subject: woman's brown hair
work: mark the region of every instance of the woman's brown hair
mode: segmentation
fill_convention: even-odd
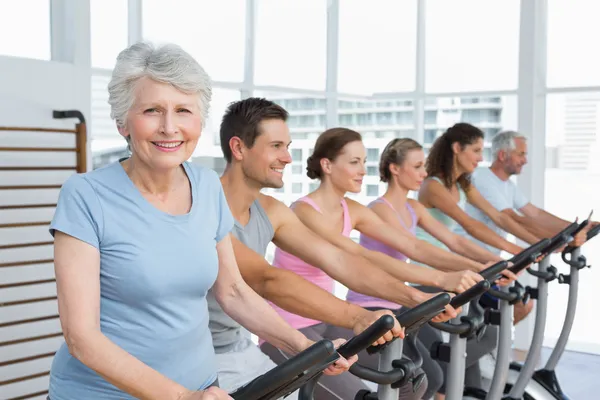
[[[306,169],[308,177],[312,179],[321,179],[323,175],[322,166],[321,168],[320,160],[324,158],[334,161],[337,156],[339,155],[346,144],[356,141],[362,141],[362,136],[357,132],[348,128],[336,127],[327,130],[320,135],[317,140],[312,155],[307,160],[307,165]]]
[[[478,140],[484,138],[484,134],[479,128],[467,123],[457,123],[445,131],[434,143],[427,158],[426,165],[426,170],[429,176],[440,178],[446,188],[450,189],[452,186],[452,173],[454,169],[454,159],[453,144],[458,142],[462,151],[468,145],[474,144]],[[470,176],[466,174],[462,174],[458,179],[458,183],[465,192],[470,188]]]
[[[389,182],[391,179],[391,173],[389,168],[391,164],[402,165],[404,162],[409,152],[415,150],[420,150],[424,147],[414,140],[409,138],[396,138],[388,143],[381,154],[379,166],[380,180],[383,182]]]

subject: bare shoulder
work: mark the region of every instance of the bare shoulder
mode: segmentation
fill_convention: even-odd
[[[289,220],[290,218],[294,216],[293,212],[286,204],[272,196],[260,193],[259,197],[259,201],[261,205],[265,211],[275,230],[277,230],[284,222]]]

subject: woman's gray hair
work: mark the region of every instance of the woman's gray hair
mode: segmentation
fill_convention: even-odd
[[[503,150],[507,151],[511,151],[516,149],[515,139],[520,138],[527,141],[527,138],[515,131],[508,130],[500,132],[493,137],[492,142],[492,154],[493,160],[496,160],[499,152]]]
[[[119,127],[125,127],[127,114],[133,105],[135,84],[142,78],[147,77],[159,82],[170,84],[184,93],[198,95],[202,121],[203,125],[207,121],[212,92],[212,83],[209,76],[196,60],[180,47],[174,44],[167,44],[156,46],[148,42],[138,42],[121,51],[117,58],[116,64],[113,70],[112,77],[108,85],[109,97],[108,102],[111,107],[111,116],[116,122]]]

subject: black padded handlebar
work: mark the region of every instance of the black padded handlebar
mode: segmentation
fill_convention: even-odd
[[[450,305],[454,308],[458,308],[463,306],[472,300],[489,290],[491,286],[490,282],[487,280],[482,280],[464,292],[457,295],[450,300]]]
[[[494,281],[496,276],[502,272],[508,265],[508,261],[500,261],[487,268],[479,273],[484,279]]]
[[[540,255],[544,253],[543,250],[549,246],[552,240],[547,238],[546,239],[542,239],[536,243],[515,256],[512,259],[508,260],[514,264],[508,269],[512,272],[516,274],[520,272],[537,259]]]
[[[542,253],[547,253],[545,254],[551,253],[570,241],[572,237],[574,232],[578,229],[580,224],[573,222],[560,232],[553,237],[548,245],[543,249]]]
[[[404,310],[400,309],[396,314],[396,318],[401,326],[405,329],[405,335],[417,329],[422,325],[443,311],[446,305],[450,303],[451,297],[448,293],[440,293],[440,294],[424,302],[412,309],[408,310]],[[385,343],[387,344],[376,346],[371,346],[366,349],[369,354],[374,354],[379,352],[386,348],[389,342]]]
[[[587,240],[589,240],[596,236],[600,231],[600,223],[589,230],[587,234]]]
[[[588,241],[597,235],[600,230],[600,224],[593,227],[587,232],[586,241]],[[565,254],[568,254],[573,252],[575,248],[574,246],[567,246],[563,251],[562,256],[563,254],[563,260],[565,260]],[[585,222],[588,220],[584,221]]]
[[[357,354],[368,347],[387,332],[393,328],[395,322],[393,316],[389,315],[384,315],[360,334],[350,339],[343,345],[338,348],[338,353],[345,358],[347,358]]]
[[[258,377],[229,395],[236,400],[262,400],[275,399],[279,398],[281,393],[288,394],[296,390],[302,383],[295,386],[290,384],[301,379],[311,367],[319,365],[322,371],[325,369],[339,358],[335,352],[335,345],[329,340],[321,340],[294,357],[277,366],[268,372]]]

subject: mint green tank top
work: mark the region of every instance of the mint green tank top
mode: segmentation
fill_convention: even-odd
[[[431,216],[446,226],[450,231],[454,232],[458,224],[457,222],[437,208],[428,208],[427,210]],[[416,236],[418,239],[423,240],[437,247],[447,250],[449,249],[440,241],[431,235],[420,227],[417,227]],[[464,190],[457,184],[459,195],[459,200],[457,204],[464,212],[467,200]],[[437,177],[427,178],[430,179],[434,179],[443,184],[443,182]]]

